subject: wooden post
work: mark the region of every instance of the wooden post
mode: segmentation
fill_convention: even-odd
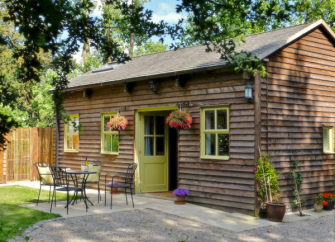
[[[255,110],[254,117],[254,133],[255,137],[254,150],[254,157],[255,165],[257,161],[261,154],[261,77],[260,73],[257,73],[254,79],[254,112]],[[254,190],[255,194],[254,205],[254,213],[255,217],[258,217],[259,215],[260,204],[257,199],[257,193],[259,186],[259,185],[255,178],[254,179]]]
[[[40,152],[39,145],[39,129],[35,127],[36,128],[32,128],[31,133],[32,131],[32,141],[31,145],[32,149],[31,158],[32,163],[31,164],[31,180],[35,180],[38,179],[38,175],[36,170],[35,167],[35,163],[39,161],[39,150]]]
[[[4,179],[3,174],[4,170],[3,167],[4,169],[4,165],[3,158],[4,154],[3,150],[4,152],[4,147],[2,147],[0,151],[0,184],[4,182]]]

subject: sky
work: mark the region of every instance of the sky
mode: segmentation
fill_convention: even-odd
[[[163,20],[166,22],[171,25],[177,23],[180,18],[186,17],[186,13],[176,13],[176,5],[180,3],[180,1],[176,0],[152,0],[144,4],[145,9],[153,10],[153,14],[152,18],[153,22],[160,22],[158,21]],[[93,11],[92,16],[100,17],[101,15],[101,2],[96,0],[97,4],[97,8]],[[78,62],[82,59],[81,55],[82,55],[81,51],[73,56]],[[164,43],[171,44],[172,40],[168,35],[165,39],[164,37]],[[153,42],[154,41],[158,41],[160,39],[157,37],[152,37]]]

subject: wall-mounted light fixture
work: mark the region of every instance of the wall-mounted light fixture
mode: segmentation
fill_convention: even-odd
[[[157,94],[158,90],[155,86],[155,80],[154,82],[153,80],[149,82],[150,88],[150,90],[156,94]]]
[[[245,87],[245,99],[250,103],[253,99],[253,89],[252,85],[248,83]]]

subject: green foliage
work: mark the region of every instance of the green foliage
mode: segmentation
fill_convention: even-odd
[[[301,190],[301,185],[303,181],[302,174],[299,172],[297,172],[298,167],[298,163],[299,165],[300,161],[294,161],[293,164],[293,169],[294,170],[290,171],[290,179],[291,177],[294,181],[294,185],[293,190],[294,188],[294,196],[297,198],[290,202],[290,205],[292,208],[298,205],[300,206],[299,203],[299,199],[301,204],[307,200],[305,198],[301,199],[300,198],[299,193]]]
[[[325,201],[324,197],[322,193],[318,194],[314,199],[313,202],[316,203],[321,203]]]
[[[180,41],[178,44],[170,46],[176,48],[194,43],[208,46],[206,52],[218,52],[225,61],[235,67],[235,71],[249,72],[253,77],[259,71],[264,77],[266,73],[261,61],[258,57],[244,51],[237,50],[237,47],[244,41],[244,36],[250,33],[258,32],[273,29],[284,26],[289,19],[293,6],[289,0],[264,0],[260,1],[246,0],[233,0],[229,1],[221,0],[208,1],[204,0],[196,1],[188,0],[184,0],[177,7],[177,12],[184,11],[188,13],[188,17],[179,21],[179,24],[170,29],[172,38]],[[181,26],[186,22],[186,27]]]
[[[255,178],[259,183],[259,189],[257,192],[257,199],[261,202],[266,203],[267,201],[267,196],[269,196],[269,183],[270,185],[272,197],[273,200],[278,202],[279,200],[278,194],[280,193],[278,178],[281,174],[277,174],[275,169],[269,160],[271,156],[271,154],[265,155],[267,154],[263,153],[257,162],[257,168],[255,172]]]
[[[149,41],[140,46],[139,45],[135,51],[135,55],[133,56],[139,56],[153,53],[162,52],[167,50],[168,44],[163,44],[160,42],[159,41],[155,42],[151,40],[149,40]]]
[[[294,11],[291,17],[290,25],[297,24],[301,24],[307,22],[315,21],[321,19],[323,19],[328,25],[332,26],[333,32],[335,29],[333,25],[335,21],[335,1],[333,0],[295,0],[294,3]]]

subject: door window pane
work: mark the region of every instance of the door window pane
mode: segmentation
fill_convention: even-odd
[[[154,138],[152,137],[145,137],[144,142],[145,142],[144,147],[145,151],[144,155],[147,156],[153,156],[154,154],[153,155],[154,151]]]
[[[217,135],[213,134],[205,134],[205,154],[207,155],[211,155],[215,156],[215,145],[216,147],[215,140],[215,136]]]
[[[110,131],[110,130],[107,125],[108,121],[109,122],[111,118],[111,116],[103,116],[104,118],[104,131]]]
[[[154,116],[145,116],[145,124],[144,122],[145,128],[145,135],[153,135],[154,133]]]
[[[111,151],[111,145],[112,139],[112,135],[106,134],[104,136],[104,151],[109,152]]]
[[[221,156],[229,156],[229,135],[227,134],[218,134],[218,155]]]
[[[165,152],[165,137],[156,137],[156,156],[164,156]]]
[[[165,131],[164,133],[165,129],[165,117],[163,116],[156,116],[156,135],[164,135]]]
[[[114,134],[113,136],[112,134],[112,152],[118,152],[119,150],[119,135]]]
[[[217,110],[217,129],[227,129],[227,111],[225,110]]]
[[[212,111],[205,111],[205,129],[207,130],[211,129],[215,129],[215,112],[214,110]]]

